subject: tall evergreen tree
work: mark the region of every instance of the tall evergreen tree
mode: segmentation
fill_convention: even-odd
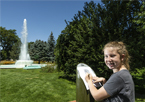
[[[67,51],[67,46],[68,48],[69,42],[68,33],[65,32],[67,32],[67,28],[64,28],[66,29],[61,32],[63,34],[60,34],[57,40],[57,43],[55,49],[55,54],[54,52],[55,56],[55,60],[57,64],[57,68],[60,72],[61,70],[65,72],[66,72],[65,69],[66,71],[65,64],[68,57],[69,59],[69,57],[66,51]]]
[[[33,42],[28,42],[28,49],[30,49],[30,46],[35,43]]]
[[[134,46],[136,43],[139,45],[136,39],[140,39],[139,38],[137,34],[141,34],[141,32],[137,31],[136,28],[138,25],[133,22],[135,12],[139,12],[141,4],[141,2],[137,1],[136,2],[132,1],[115,0],[105,1],[107,0],[102,0],[103,4],[103,5],[98,4],[97,6],[93,1],[92,1],[88,3],[86,2],[84,6],[84,10],[81,12],[80,10],[73,18],[71,22],[66,22],[67,24],[66,28],[63,30],[57,41],[56,49],[55,52],[56,58],[56,62],[59,63],[58,68],[58,69],[63,70],[64,70],[66,76],[67,75],[75,75],[76,71],[76,67],[78,63],[82,62],[87,64],[93,68],[97,73],[98,76],[103,76],[107,78],[109,77],[111,73],[105,65],[103,59],[103,54],[101,53],[104,45],[110,41],[119,40],[119,41],[123,41],[128,45],[129,49],[129,51],[133,57],[139,57],[139,55],[135,53]],[[134,62],[138,60],[137,59],[133,59],[132,70],[134,70],[137,66]]]
[[[53,34],[53,33],[52,31],[48,39],[48,40],[47,44],[48,42],[48,51],[47,55],[48,57],[48,61],[50,61],[54,62],[55,58],[54,54],[55,44],[55,40]]]
[[[46,61],[47,58],[48,60],[47,56],[48,48],[47,43],[40,40],[36,40],[33,44],[30,45],[30,48],[29,53],[32,60],[39,61],[38,63],[40,64],[40,61]]]

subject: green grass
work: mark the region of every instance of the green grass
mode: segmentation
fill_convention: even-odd
[[[63,73],[54,72],[48,73],[45,72],[44,69],[34,69],[30,70],[18,69],[0,69],[0,102],[68,102],[76,99],[76,86],[74,82],[69,81],[65,79],[59,78]],[[143,94],[136,94],[136,102],[145,102],[145,95]]]
[[[65,79],[60,79],[59,76],[63,73],[45,73],[39,72],[42,70],[40,69],[31,70],[17,69],[0,69],[0,102],[68,102],[76,99],[76,87],[75,83],[69,81]]]

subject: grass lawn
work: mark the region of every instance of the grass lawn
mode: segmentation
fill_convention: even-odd
[[[25,69],[0,69],[0,102],[68,102],[76,99],[76,86],[74,82],[69,81],[65,79],[59,78],[60,75],[62,75],[62,73],[47,73],[41,72],[41,69],[23,70]],[[145,95],[136,94],[136,102],[145,102]]]
[[[68,102],[76,99],[76,87],[75,83],[69,81],[65,79],[60,79],[59,76],[63,73],[47,73],[39,72],[42,70],[40,69],[27,70],[21,69],[0,69],[0,102]]]

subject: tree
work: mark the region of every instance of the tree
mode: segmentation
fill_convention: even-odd
[[[40,40],[37,40],[32,44],[31,45],[29,52],[30,55],[32,60],[39,61],[38,63],[40,64],[40,61],[44,61],[49,58],[47,56],[48,51],[48,47],[47,43]]]
[[[0,36],[1,42],[0,40],[1,46],[1,58],[2,60],[7,59],[11,58],[10,57],[10,52],[12,48],[13,45],[19,41],[20,41],[20,39],[16,34],[16,30],[13,29],[12,31],[12,29],[8,30],[7,31],[5,27],[0,27]]]
[[[33,42],[29,42],[28,45],[28,49],[30,49],[32,43],[33,44],[35,43]]]
[[[19,41],[13,45],[11,51],[9,52],[10,54],[10,58],[14,60],[18,60],[19,58],[20,52],[21,42]]]
[[[103,54],[101,53],[104,45],[110,41],[118,40],[120,41],[124,41],[128,46],[130,48],[129,51],[132,55],[136,55],[133,57],[137,57],[140,59],[139,55],[137,54],[136,54],[134,45],[137,43],[139,45],[136,39],[140,39],[139,38],[137,34],[141,34],[141,32],[135,30],[138,25],[133,22],[134,16],[135,18],[134,13],[139,11],[141,3],[142,2],[136,1],[137,2],[131,1],[115,0],[105,1],[107,0],[102,0],[103,4],[103,5],[98,4],[97,6],[93,1],[92,1],[88,3],[86,2],[84,6],[84,10],[78,12],[73,18],[71,22],[66,22],[67,26],[66,27],[61,33],[57,41],[55,52],[56,57],[56,61],[58,65],[58,69],[62,70],[64,71],[66,76],[75,75],[76,71],[76,67],[78,63],[82,62],[88,64],[94,70],[99,73],[96,74],[99,76],[103,76],[107,78],[109,78],[110,74],[112,73],[105,65],[103,59]],[[138,59],[134,59],[131,67],[133,67],[132,69],[133,71],[136,67],[135,61]]]
[[[0,52],[1,57],[0,55],[0,60],[2,60],[7,59],[7,55],[6,51],[2,50]]]
[[[55,58],[54,53],[55,46],[55,42],[54,37],[52,31],[48,39],[48,40],[47,44],[48,42],[48,52],[47,57],[48,55],[48,61],[50,61],[54,62]]]
[[[58,65],[58,69],[64,71],[66,76],[69,76],[74,77],[76,72],[76,67],[78,63],[82,62],[87,64],[94,68],[96,71],[95,64],[98,59],[97,57],[99,56],[97,51],[98,47],[96,45],[98,40],[94,39],[97,37],[97,38],[99,37],[98,33],[94,33],[94,32],[93,28],[98,29],[100,29],[96,26],[94,26],[94,20],[99,24],[99,20],[98,19],[93,19],[97,16],[95,16],[96,8],[95,10],[95,5],[92,1],[88,4],[87,2],[83,12],[83,13],[79,11],[77,15],[75,15],[73,21],[71,22],[65,22],[67,23],[67,27],[60,33],[62,33],[59,37],[57,41],[55,52],[56,58],[56,62]],[[93,15],[90,15],[90,13],[93,13]],[[87,10],[89,11],[84,11]],[[87,8],[89,9],[86,9]],[[92,8],[94,9],[91,9]]]
[[[142,31],[144,31],[145,27],[145,11],[144,13],[145,7],[145,2],[143,2],[143,4],[140,8],[140,12],[136,12],[135,14],[136,18],[135,18],[134,22],[138,24],[142,24],[144,26],[139,26],[139,29]]]
[[[66,70],[66,66],[65,65],[67,58],[69,58],[68,54],[67,53],[67,48],[69,44],[68,34],[63,33],[66,31],[64,30],[61,32],[64,34],[60,34],[57,40],[57,42],[54,52],[55,56],[55,60],[57,64],[57,68],[60,72],[61,71],[67,72],[64,70]]]
[[[135,17],[135,15],[133,15],[137,12],[140,12],[140,8],[142,4],[142,2],[140,1],[127,1],[119,0],[121,1],[115,0],[109,0],[111,1],[102,0],[102,1],[104,5],[102,8],[105,9],[101,12],[104,12],[104,16],[103,18],[103,14],[101,18],[103,22],[101,26],[102,26],[102,30],[100,31],[104,32],[104,35],[106,35],[102,38],[105,40],[105,44],[106,43],[113,40],[117,40],[125,42],[127,45],[127,47],[131,56],[132,56],[131,61],[131,71],[134,71],[136,67],[141,68],[144,62],[139,61],[142,60],[143,57],[140,57],[141,51],[140,53],[141,49],[140,47],[136,48],[135,49],[135,45],[137,46],[141,46],[141,44],[142,40],[140,40],[141,32],[137,30],[138,24],[134,23],[133,21]],[[108,36],[108,37],[104,37],[106,36]],[[104,23],[103,21],[104,19]],[[139,64],[136,64],[137,63]]]
[[[135,15],[135,17],[133,21],[135,23],[138,25],[137,30],[139,33],[140,31],[140,35],[138,37],[138,42],[136,46],[139,46],[135,49],[136,51],[134,52],[137,52],[138,56],[136,58],[136,62],[138,66],[132,74],[134,81],[136,85],[136,92],[143,93],[144,93],[145,89],[144,85],[145,83],[144,78],[145,80],[145,63],[144,65],[145,61],[144,60],[145,54],[144,49],[145,51],[145,11],[144,13],[145,9],[145,1],[142,6],[140,8],[140,12],[137,12],[133,15]]]

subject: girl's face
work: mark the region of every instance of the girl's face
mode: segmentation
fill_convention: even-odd
[[[104,59],[105,63],[109,68],[110,69],[117,69],[121,68],[122,63],[120,63],[122,62],[120,61],[124,59],[120,59],[120,54],[116,51],[118,50],[112,47],[108,47],[104,49]]]

